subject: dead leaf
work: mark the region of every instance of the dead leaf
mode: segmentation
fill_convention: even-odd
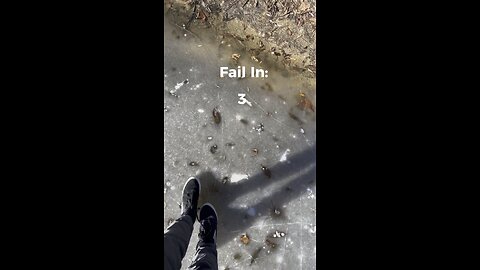
[[[309,109],[313,112],[314,112],[314,108],[312,103],[308,97],[302,92],[299,95],[299,100],[297,104],[298,108],[299,107],[303,110]]]
[[[240,238],[241,242],[245,245],[248,245],[250,241],[250,240],[247,234],[245,233],[246,234],[242,234]]]

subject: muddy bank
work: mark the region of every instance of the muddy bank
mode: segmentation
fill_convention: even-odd
[[[289,72],[301,75],[314,88],[316,71],[316,45],[315,41],[316,31],[316,13],[315,0],[246,0],[242,1],[230,0],[164,0],[165,17],[180,26],[190,30],[194,33],[199,29],[204,29],[215,34],[219,40],[232,44],[233,48],[243,52],[240,57],[251,59],[261,65],[273,67],[283,72]]]

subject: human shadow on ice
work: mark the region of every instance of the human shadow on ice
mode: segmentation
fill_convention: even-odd
[[[220,247],[235,238],[239,237],[241,233],[246,231],[258,219],[279,219],[279,223],[288,222],[288,215],[289,209],[286,209],[286,216],[281,206],[300,196],[306,192],[308,187],[315,186],[316,176],[316,145],[290,157],[287,162],[281,162],[269,168],[272,174],[270,179],[261,171],[257,174],[239,182],[235,183],[222,183],[221,179],[217,179],[210,171],[203,172],[196,176],[201,180],[202,188],[199,201],[199,206],[206,202],[213,203],[219,217],[218,226],[217,246]],[[270,187],[271,184],[273,187],[273,192],[257,200],[244,203],[247,207],[232,207],[231,203],[248,193],[253,192],[257,194]],[[274,207],[278,207],[280,214],[276,216]],[[249,214],[247,209],[251,209]],[[253,216],[251,212],[255,213]]]

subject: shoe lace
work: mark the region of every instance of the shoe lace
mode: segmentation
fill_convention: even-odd
[[[186,196],[186,201],[189,205],[190,204],[192,203],[192,199],[193,195],[191,193],[187,193]]]
[[[215,226],[212,226],[215,221],[214,221],[213,217],[209,217],[201,221],[200,222],[200,237],[204,239],[209,238],[213,238],[213,235],[214,231],[212,228]]]
[[[184,212],[189,212],[191,211],[190,207],[192,207],[193,203],[193,194],[191,193],[185,193],[184,196],[184,200],[185,204],[184,207],[186,208],[182,208]]]

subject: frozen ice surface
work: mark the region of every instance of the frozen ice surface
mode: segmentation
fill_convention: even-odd
[[[192,176],[197,176],[202,184],[199,206],[206,202],[213,203],[219,215],[217,246],[219,269],[316,269],[316,216],[315,152],[316,114],[312,111],[298,108],[296,97],[301,86],[271,71],[267,79],[232,79],[219,77],[219,66],[233,66],[227,57],[219,56],[219,48],[180,27],[166,25],[164,51],[164,196],[164,230],[180,213],[181,193],[185,181]],[[182,269],[186,269],[191,261],[198,238],[198,222],[196,222],[188,251],[182,263]],[[238,104],[238,93],[244,93],[253,106]],[[213,113],[214,108],[220,113],[220,123],[216,125]],[[272,86],[273,91],[262,88],[267,82]],[[240,237],[246,233],[248,241],[241,242]]]

